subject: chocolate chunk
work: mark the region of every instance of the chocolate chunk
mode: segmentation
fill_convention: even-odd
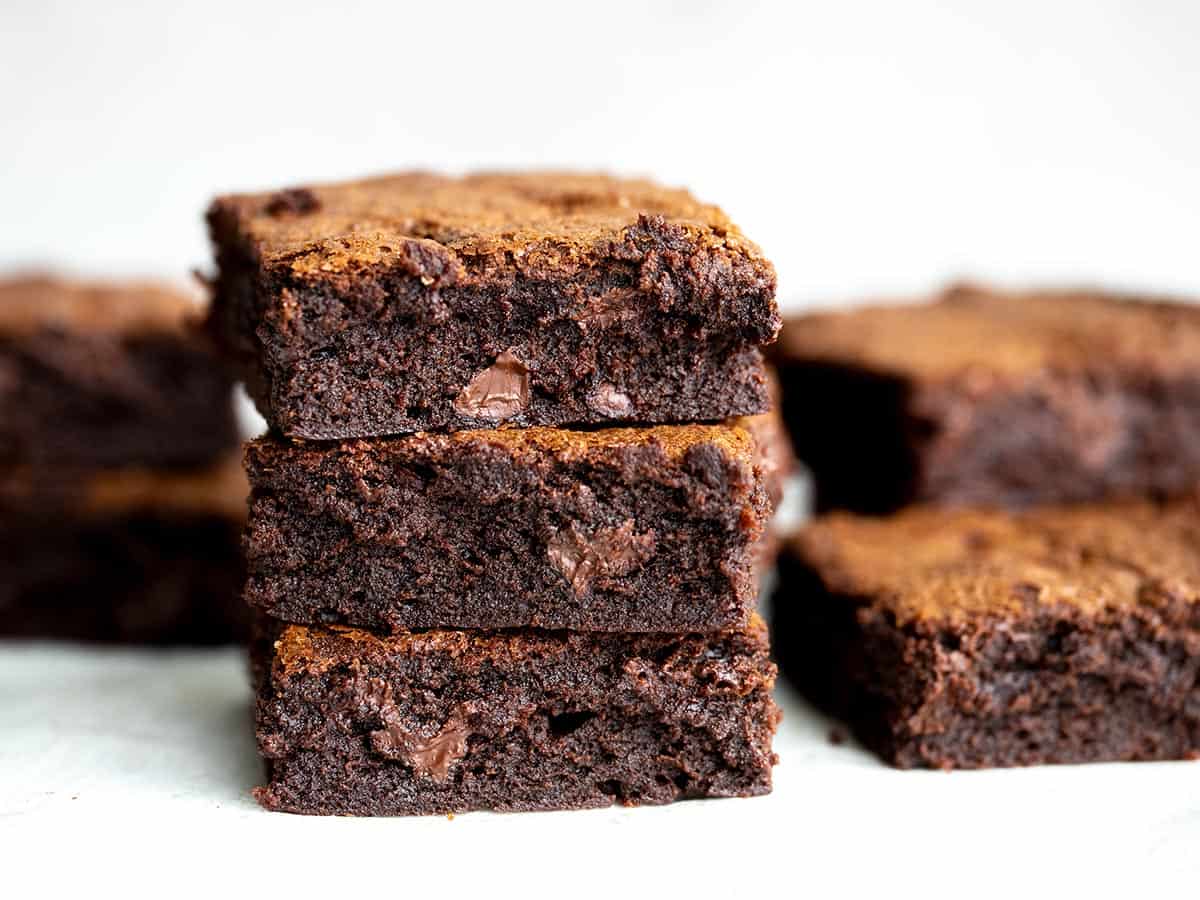
[[[416,774],[429,776],[436,782],[445,782],[453,765],[466,754],[469,731],[463,722],[452,716],[433,737],[426,738],[408,731],[396,721],[385,721],[385,727],[370,734],[372,750],[386,758],[399,760],[412,768]],[[389,708],[394,712],[394,706]]]
[[[289,214],[298,215],[312,213],[320,208],[320,203],[312,191],[306,188],[292,188],[279,191],[270,197],[264,208],[265,212],[272,217],[278,217]]]
[[[370,732],[369,738],[372,750],[385,758],[401,761],[412,768],[416,774],[428,775],[440,783],[447,778],[452,765],[465,754],[468,732],[461,711],[456,711],[434,736],[424,737],[407,728],[395,702],[392,687],[385,679],[367,676],[357,671],[348,682],[348,702],[342,708],[353,716],[354,711],[361,708],[378,717],[384,727]]]
[[[572,586],[577,595],[585,593],[594,578],[627,574],[647,559],[654,552],[655,538],[653,531],[640,535],[634,535],[632,520],[626,520],[621,526],[614,528],[601,528],[589,535],[582,533],[574,523],[567,530],[559,532],[548,545],[547,552],[550,559]]]
[[[461,391],[454,403],[454,407],[461,415],[498,420],[508,419],[525,409],[530,402],[529,376],[527,367],[510,351],[506,350],[498,356],[493,365],[482,371]]]
[[[621,418],[629,415],[632,409],[632,403],[630,397],[610,383],[602,383],[595,390],[588,399],[589,408],[611,418]]]

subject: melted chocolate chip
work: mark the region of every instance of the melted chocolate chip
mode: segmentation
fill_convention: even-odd
[[[589,535],[581,532],[573,522],[569,529],[557,533],[547,546],[548,558],[569,582],[577,595],[585,594],[594,578],[627,574],[643,562],[653,553],[655,542],[654,532],[635,536],[632,520],[626,520],[621,526],[614,528],[600,528]]]
[[[400,710],[395,702],[392,686],[385,679],[367,676],[357,671],[347,682],[348,691],[345,711],[352,714],[360,710],[379,718],[382,727],[369,733],[370,744],[373,751],[383,757],[401,762],[411,767],[416,774],[428,776],[439,782],[445,781],[453,764],[465,755],[470,732],[462,710],[456,710],[433,737],[425,737],[407,728]]]
[[[461,415],[500,421],[510,418],[528,407],[530,399],[529,369],[511,352],[507,350],[500,354],[492,365],[475,376],[454,401],[454,407]]]
[[[442,726],[437,734],[427,738],[408,731],[395,721],[385,722],[385,727],[370,734],[371,747],[375,752],[386,758],[399,760],[412,768],[416,774],[428,776],[438,782],[444,782],[448,778],[451,766],[465,755],[469,730],[464,723],[453,717]]]
[[[278,217],[288,214],[300,215],[313,212],[320,208],[320,203],[312,191],[306,188],[292,188],[276,192],[268,201],[264,209],[267,214],[273,217]]]

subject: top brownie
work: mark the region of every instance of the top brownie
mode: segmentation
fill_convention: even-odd
[[[567,174],[485,174],[456,178],[411,172],[350,183],[218,198],[207,216],[219,263],[211,324],[269,423],[287,436],[326,439],[513,425],[706,421],[765,411],[769,401],[760,351],[778,332],[774,268],[720,209],[645,181]]]
[[[230,381],[220,370],[204,336],[196,329],[197,308],[189,297],[159,285],[136,283],[84,283],[34,276],[0,280],[0,464],[79,467],[202,465],[226,455],[238,442]]]
[[[798,454],[814,472],[818,506],[880,513],[911,503],[1021,507],[1041,503],[1081,502],[1128,494],[1174,495],[1200,481],[1200,311],[1186,304],[1085,291],[1002,292],[957,285],[931,304],[874,307],[799,316],[788,322],[776,350],[784,392],[784,409]]]

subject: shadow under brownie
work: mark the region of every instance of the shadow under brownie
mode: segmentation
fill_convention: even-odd
[[[881,520],[832,513],[797,536],[783,557],[774,605],[773,642],[785,674],[819,705],[848,721],[865,744],[899,767],[963,768],[1100,761],[1185,759],[1200,756],[1200,504],[1190,499],[1160,507],[1147,501],[1042,509],[1021,514],[915,508]]]
[[[252,606],[281,620],[303,623],[341,623],[385,631],[432,627],[483,628],[541,627],[607,631],[713,631],[745,624],[756,601],[759,548],[787,464],[779,459],[778,425],[766,415],[722,424],[573,431],[547,428],[496,429],[325,444],[296,443],[269,436],[250,442],[245,459],[252,489],[246,543],[249,576],[245,596]]]
[[[766,411],[768,399],[760,348],[773,340],[779,327],[773,267],[720,209],[697,202],[689,194],[643,181],[561,173],[485,174],[456,178],[409,172],[361,181],[217,198],[208,217],[218,265],[210,327],[237,366],[262,414],[277,431],[292,438],[331,439],[511,425],[515,426],[710,421]]]
[[[813,471],[817,508],[882,514],[912,503],[1020,508],[1038,504],[1093,501],[1124,495],[1175,495],[1200,482],[1200,311],[1187,305],[1085,291],[1006,293],[959,285],[945,292],[935,303],[816,313],[790,318],[774,351],[783,387],[783,410],[799,458]]]
[[[768,658],[766,628],[757,618],[743,629],[715,635],[609,635],[530,631],[504,632],[429,631],[382,638],[352,629],[275,626],[279,639],[252,643],[259,686],[257,729],[260,750],[267,761],[269,783],[255,794],[268,809],[311,814],[402,815],[492,810],[525,811],[665,803],[688,798],[750,796],[769,793],[774,756],[770,744],[780,715],[770,696],[776,669]]]

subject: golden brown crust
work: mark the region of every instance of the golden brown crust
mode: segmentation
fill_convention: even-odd
[[[411,268],[417,258],[431,285],[435,281],[463,281],[471,270],[486,278],[496,266],[512,267],[527,274],[575,271],[610,253],[614,242],[642,216],[662,217],[683,230],[699,248],[755,260],[770,269],[759,248],[747,239],[718,207],[700,203],[685,191],[661,187],[648,181],[578,173],[482,173],[456,178],[415,171],[332,185],[320,185],[269,193],[234,195],[218,198],[213,208],[233,215],[239,222],[239,230],[263,265],[285,264],[297,278],[327,279],[363,268]]]
[[[679,459],[691,449],[701,445],[714,445],[731,459],[753,466],[759,458],[751,428],[757,426],[756,417],[741,417],[722,424],[661,425],[646,427],[627,427],[586,430],[547,427],[475,429],[442,434],[420,433],[401,437],[342,442],[343,447],[351,449],[360,444],[365,451],[390,444],[399,445],[407,441],[488,444],[507,449],[514,453],[544,453],[569,458],[598,450],[655,445],[660,446],[668,459]]]
[[[885,519],[833,514],[819,519],[793,539],[792,552],[817,573],[831,593],[860,598],[893,614],[900,624],[917,620],[963,621],[982,616],[1003,616],[1062,603],[1094,616],[1172,601],[1200,602],[1200,502],[1190,499],[1163,506],[1144,501],[1036,509],[1025,514],[916,507]]]
[[[318,675],[348,660],[367,658],[379,659],[427,653],[448,653],[456,657],[469,653],[473,665],[481,665],[487,660],[520,658],[535,653],[563,652],[569,645],[561,639],[564,632],[438,630],[403,632],[382,636],[369,631],[343,626],[307,626],[290,624],[283,627],[275,644],[275,664],[286,676],[301,673]],[[767,646],[767,625],[756,612],[742,630],[749,638]]]
[[[1136,367],[1160,373],[1195,369],[1200,358],[1200,311],[1182,303],[1086,290],[1007,292],[960,284],[944,291],[933,303],[866,307],[852,311],[816,313],[789,318],[781,333],[775,354],[782,363],[819,362],[850,366],[900,378],[937,380],[968,376],[982,391],[994,379],[1017,379],[1051,369],[1068,371]]]
[[[110,283],[75,281],[47,275],[30,275],[0,279],[0,334],[24,334],[50,328],[93,332],[127,334],[178,332],[203,313],[195,299],[169,286],[148,282],[114,282]]]

